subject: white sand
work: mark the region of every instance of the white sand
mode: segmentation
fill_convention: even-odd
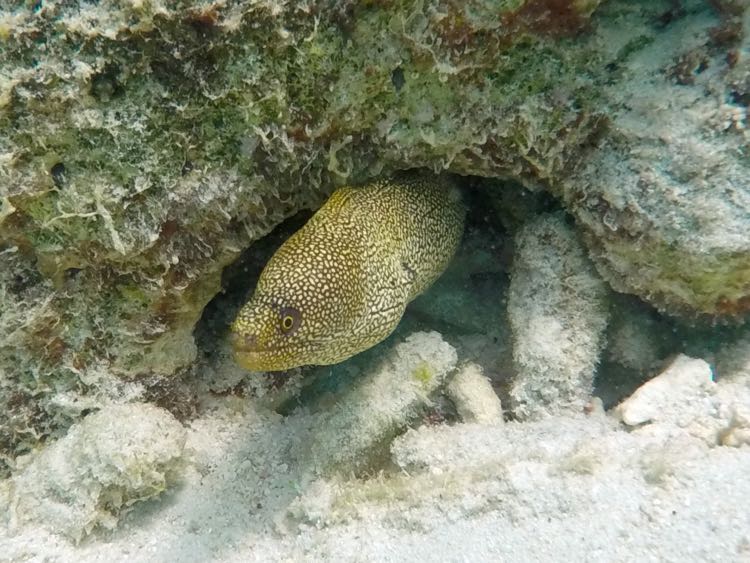
[[[410,448],[412,458],[438,456],[420,471],[396,472],[364,483],[339,480],[303,483],[295,460],[311,416],[300,412],[286,418],[254,409],[252,404],[226,398],[190,426],[187,443],[190,458],[179,487],[158,500],[136,506],[114,533],[96,533],[77,546],[48,531],[33,527],[21,530],[15,537],[0,535],[1,561],[297,561],[479,561],[483,560],[676,561],[741,561],[750,557],[750,448],[712,447],[678,427],[663,426],[657,431],[628,433],[606,415],[489,426],[428,427],[397,440],[397,458]]]

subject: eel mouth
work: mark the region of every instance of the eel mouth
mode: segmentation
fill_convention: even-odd
[[[270,357],[268,353],[264,352],[251,352],[235,350],[234,355],[235,362],[243,368],[249,371],[261,372],[270,371],[281,371],[286,369],[290,369],[291,366],[288,367],[279,362],[276,358]]]
[[[283,371],[298,367],[309,365],[319,365],[337,363],[342,360],[332,362],[318,361],[320,356],[319,352],[330,344],[330,340],[323,338],[306,341],[304,351],[298,349],[291,341],[288,346],[260,346],[256,335],[245,335],[235,332],[231,332],[229,338],[233,351],[235,362],[243,368],[249,371]]]
[[[256,336],[252,335],[247,336],[236,333],[231,333],[230,340],[233,350],[235,362],[243,368],[249,371],[280,371],[289,369],[297,366],[284,362],[281,348],[277,347],[259,347]]]

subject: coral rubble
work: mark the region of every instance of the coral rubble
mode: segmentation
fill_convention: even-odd
[[[446,394],[453,403],[462,421],[468,423],[502,423],[503,416],[501,403],[489,380],[485,377],[480,366],[472,362],[461,367],[446,387]]]
[[[330,409],[318,415],[307,450],[307,463],[315,474],[353,471],[365,469],[382,448],[386,449],[393,437],[426,410],[435,394],[442,386],[456,365],[457,358],[455,349],[442,339],[438,333],[414,333],[397,345],[353,387],[342,395]]]
[[[508,315],[512,330],[514,362],[517,372],[509,392],[514,413],[521,418],[532,418],[552,414],[581,411],[591,397],[595,370],[604,341],[604,333],[608,322],[607,290],[588,259],[575,232],[560,215],[543,215],[527,224],[517,233],[508,302]]]
[[[156,497],[177,479],[187,432],[167,411],[145,404],[108,406],[72,426],[67,435],[33,457],[23,469],[6,484],[10,487],[3,512],[11,528],[27,522],[46,525],[52,530],[61,532],[78,541],[98,526],[113,529],[116,525],[120,515],[136,502]]]

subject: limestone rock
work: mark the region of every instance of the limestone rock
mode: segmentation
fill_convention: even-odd
[[[588,259],[575,232],[562,215],[546,215],[538,218],[520,230],[515,239],[516,249],[512,268],[508,304],[508,313],[513,335],[513,357],[517,372],[509,391],[513,412],[521,418],[533,418],[563,412],[580,412],[590,399],[595,371],[603,341],[608,318],[606,301],[607,289]]]
[[[173,484],[178,472],[187,433],[180,423],[164,410],[147,404],[127,404],[105,407],[71,427],[68,434],[33,457],[27,466],[13,477],[8,515],[12,527],[26,523],[44,525],[77,541],[99,526],[113,530],[119,518],[134,503],[156,497]]]
[[[558,188],[585,235],[584,239],[601,274],[618,291],[633,293],[667,311],[678,314],[741,315],[750,309],[750,170],[747,96],[750,91],[750,25],[748,3],[717,3],[718,13],[695,10],[699,2],[690,2],[689,14],[663,34],[640,26],[641,39],[649,45],[628,56],[627,38],[616,30],[621,25],[612,19],[597,30],[621,78],[602,90],[611,119],[607,139],[597,145],[576,170]],[[736,30],[727,42],[717,41],[718,30]]]
[[[650,422],[679,421],[692,418],[702,410],[700,404],[714,389],[713,375],[710,367],[705,361],[680,355],[670,365],[667,369],[643,385],[617,407],[617,412],[624,423],[630,426],[634,426]]]
[[[462,367],[446,387],[446,394],[455,406],[458,413],[462,420],[467,423],[502,423],[503,416],[501,403],[490,382],[483,374],[481,367],[476,364],[470,363]]]

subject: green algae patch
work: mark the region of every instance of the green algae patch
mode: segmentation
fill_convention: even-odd
[[[434,376],[434,371],[431,367],[427,362],[423,362],[417,366],[411,374],[411,377],[425,387],[429,386],[431,381]]]
[[[649,244],[643,243],[635,254],[631,248],[613,241],[605,244],[607,260],[602,260],[601,272],[614,288],[640,295],[648,289],[651,299],[663,310],[682,313],[686,316],[703,315],[707,317],[725,316],[739,319],[750,310],[748,291],[750,287],[750,254],[740,251],[713,255],[689,254],[682,248],[656,242]],[[619,269],[625,264],[630,268],[637,268],[638,276],[633,276],[627,271]],[[601,241],[591,245],[599,248]]]

